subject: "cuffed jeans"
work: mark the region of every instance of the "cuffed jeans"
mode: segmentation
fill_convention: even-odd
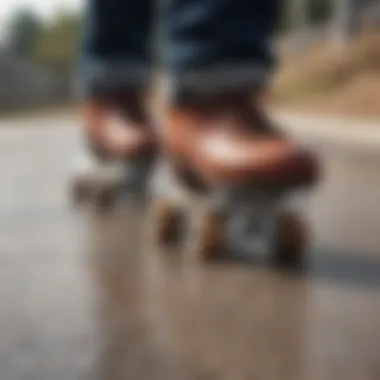
[[[280,0],[91,0],[87,0],[80,59],[80,86],[85,96],[130,87],[143,87],[148,85],[152,77],[153,70],[158,67],[162,67],[170,79],[173,89],[188,91],[220,91],[260,86],[265,83],[273,67],[274,59],[271,49],[271,40],[277,24]],[[157,18],[162,27],[157,29]],[[157,55],[162,58],[157,66]]]

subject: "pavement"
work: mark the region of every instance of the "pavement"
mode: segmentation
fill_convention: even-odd
[[[153,255],[145,247],[144,210],[139,208],[126,209],[122,208],[103,216],[88,212],[79,212],[71,207],[67,192],[72,168],[72,158],[82,150],[75,118],[0,121],[0,162],[1,184],[0,213],[0,380],[162,379],[279,380],[376,380],[380,378],[380,235],[380,151],[376,143],[380,129],[359,121],[347,134],[353,138],[347,141],[344,122],[281,114],[281,119],[295,138],[302,139],[316,150],[325,165],[325,176],[322,183],[311,196],[305,208],[314,236],[306,268],[302,273],[292,274],[249,263],[226,262],[200,266],[190,273],[178,261],[178,256]],[[322,124],[333,133],[323,135],[317,130]]]

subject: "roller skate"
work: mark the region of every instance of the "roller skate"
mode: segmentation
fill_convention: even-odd
[[[180,216],[185,219],[183,234],[184,238],[184,256],[198,260],[209,259],[217,256],[224,251],[256,259],[291,264],[300,263],[308,243],[308,229],[299,212],[292,207],[292,198],[296,193],[309,190],[317,181],[319,167],[311,153],[289,141],[265,116],[259,99],[254,99],[249,92],[241,93],[216,96],[179,99],[166,110],[163,125],[164,165],[161,169],[160,178],[166,173],[168,184],[166,193],[156,191],[152,202],[150,219],[152,226],[154,244],[164,248],[168,238],[179,225]]]
[[[92,204],[102,209],[109,209],[120,196],[138,199],[143,199],[146,194],[146,189],[149,175],[156,153],[156,140],[152,129],[150,125],[141,100],[141,95],[137,92],[129,92],[90,100],[84,106],[85,137],[89,154],[75,163],[75,171],[71,184],[73,203],[78,206],[86,204]]]

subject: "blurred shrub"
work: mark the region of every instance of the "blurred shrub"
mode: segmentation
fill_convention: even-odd
[[[15,13],[15,14],[10,21],[7,32],[5,46],[5,50],[9,53],[17,57],[26,58],[30,58],[33,56],[36,43],[43,26],[41,21],[37,15],[30,10],[26,9],[22,9]]]
[[[45,66],[51,69],[66,72],[71,70],[76,53],[76,49],[79,29],[81,21],[81,16],[75,13],[61,12],[55,18],[52,22],[43,25],[37,38],[33,54],[36,61]]]

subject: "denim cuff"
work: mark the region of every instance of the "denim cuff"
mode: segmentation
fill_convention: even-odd
[[[173,74],[169,75],[170,81],[170,91],[172,94],[181,93],[208,94],[208,95],[232,92],[243,90],[251,90],[265,87],[272,70],[271,67],[254,64],[243,64],[241,65],[222,65],[205,68],[196,69]]]
[[[80,65],[79,76],[76,86],[76,93],[81,97],[87,97],[106,96],[127,89],[136,88],[141,89],[149,87],[152,77],[152,72],[151,67],[144,62],[126,60],[110,61],[105,62],[85,62]]]

